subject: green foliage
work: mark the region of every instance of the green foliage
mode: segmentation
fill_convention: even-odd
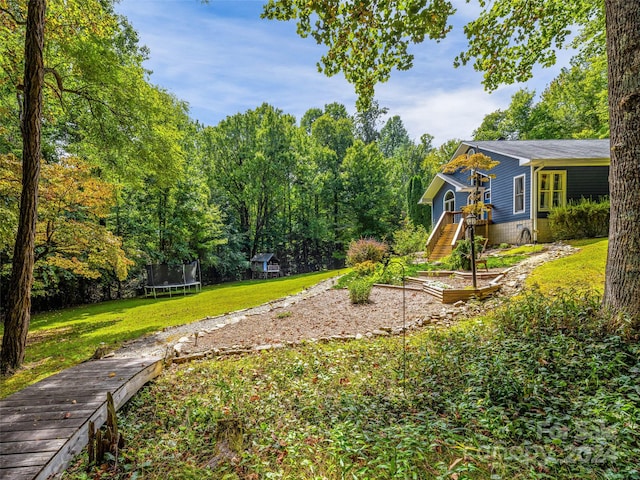
[[[431,479],[436,478],[529,478],[533,479],[636,478],[640,463],[640,434],[637,428],[640,406],[637,388],[640,377],[640,348],[614,332],[601,336],[600,322],[607,321],[593,310],[594,298],[553,299],[532,292],[532,297],[513,302],[512,316],[469,322],[455,329],[415,333],[404,345],[401,338],[305,345],[233,359],[192,363],[171,369],[134,397],[122,411],[120,428],[129,442],[122,461],[143,478],[345,478]],[[65,475],[66,479],[84,478],[85,454]],[[562,313],[576,319],[571,328],[554,329]],[[232,454],[227,458],[215,457],[224,440]],[[545,319],[529,326],[528,314],[541,314]],[[582,328],[577,321],[581,316],[589,327]]]
[[[371,238],[361,238],[361,239],[352,241],[349,245],[347,253],[347,264],[353,266],[366,261],[370,261],[374,263],[380,262],[382,260],[388,249],[386,244]]]
[[[598,202],[591,199],[582,198],[580,201],[570,201],[566,206],[554,207],[550,212],[548,217],[549,221],[549,226],[555,240],[561,240],[602,237],[607,236],[609,229],[609,218],[610,204],[608,199]]]
[[[361,277],[365,277],[370,276],[374,274],[377,266],[376,263],[370,260],[365,260],[354,265],[353,270],[357,276]]]
[[[500,328],[508,334],[529,337],[544,335],[554,335],[559,333],[577,338],[590,337],[604,337],[609,334],[610,325],[606,322],[606,314],[600,309],[601,297],[591,290],[582,291],[568,290],[558,290],[549,295],[543,293],[535,286],[520,297],[517,302],[510,302],[509,306],[498,311],[495,316],[496,321]]]
[[[388,80],[392,69],[407,70],[412,66],[413,55],[408,53],[408,46],[412,43],[420,43],[427,37],[438,40],[444,38],[451,28],[446,22],[454,10],[449,1],[424,2],[420,1],[399,2],[395,0],[382,0],[374,3],[345,1],[326,3],[298,0],[269,0],[263,11],[262,17],[284,21],[297,20],[297,32],[303,37],[312,36],[318,44],[324,44],[329,49],[317,66],[329,77],[342,71],[347,81],[354,85],[358,98],[358,110],[365,111],[372,105],[375,84]],[[381,24],[392,28],[378,28]]]
[[[548,67],[556,63],[556,51],[563,46],[571,43],[571,27],[577,28],[582,34],[578,45],[585,51],[600,48],[604,45],[604,29],[590,27],[594,25],[602,26],[601,21],[604,15],[603,3],[586,0],[579,0],[571,2],[559,2],[543,0],[535,0],[524,4],[514,0],[499,0],[492,2],[482,2],[482,11],[464,27],[469,43],[468,50],[458,55],[454,64],[458,66],[473,62],[474,69],[484,72],[484,85],[490,90],[494,90],[501,84],[509,84],[528,81],[532,76],[533,67],[537,64]]]
[[[403,256],[413,254],[419,252],[424,251],[428,237],[428,233],[423,225],[414,226],[414,224],[408,220],[405,220],[401,229],[395,231],[393,237],[393,249],[396,254]]]
[[[384,238],[392,232],[393,222],[390,207],[392,203],[392,193],[389,187],[389,162],[382,154],[376,144],[372,143],[365,145],[362,141],[358,140],[347,150],[342,167],[341,180],[344,187],[345,217],[350,238],[369,237]]]
[[[420,200],[425,190],[420,176],[416,176],[412,177],[409,183],[407,200],[408,200],[408,215],[413,225],[420,226],[426,229],[431,227],[431,207],[427,205],[419,204]]]
[[[364,304],[369,303],[370,294],[372,289],[372,283],[370,279],[364,278],[357,278],[350,283],[348,287],[350,298],[352,304]]]
[[[575,61],[570,68],[565,68],[549,85],[542,94],[538,103],[534,102],[535,92],[520,90],[513,95],[509,107],[505,110],[498,110],[485,116],[481,125],[473,133],[474,140],[487,140],[508,139],[515,140],[571,138],[606,138],[609,132],[606,58],[600,55],[585,61]]]
[[[466,239],[458,241],[450,256],[450,265],[453,270],[471,270],[471,241]],[[476,257],[480,255],[485,239],[481,236],[475,236],[475,249]]]
[[[387,120],[380,132],[380,136],[378,144],[381,151],[385,157],[389,158],[393,157],[396,152],[408,146],[412,145],[409,135],[401,119],[397,114]]]

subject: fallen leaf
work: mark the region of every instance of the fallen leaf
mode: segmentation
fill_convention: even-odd
[[[463,460],[463,457],[459,458],[458,458],[453,462],[449,465],[448,470],[451,470],[458,464]],[[453,477],[453,475],[456,475],[455,479],[456,477],[457,479],[457,475],[455,474],[452,474],[452,479]]]

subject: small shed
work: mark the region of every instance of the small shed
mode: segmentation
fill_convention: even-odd
[[[272,278],[280,276],[280,265],[278,260],[273,253],[258,253],[250,260],[251,264],[252,278]]]

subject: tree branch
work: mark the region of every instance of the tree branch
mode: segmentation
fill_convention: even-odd
[[[26,25],[26,20],[19,20],[12,12],[5,8],[0,7],[0,12],[5,14],[9,16],[17,25]]]

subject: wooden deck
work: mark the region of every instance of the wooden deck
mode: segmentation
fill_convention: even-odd
[[[112,393],[117,410],[147,382],[159,375],[162,369],[162,360],[157,358],[138,359],[103,359],[83,363],[37,383],[0,401],[0,480],[45,479],[62,471],[88,442],[88,425],[91,420],[98,427],[106,421],[106,407],[107,391]]]

